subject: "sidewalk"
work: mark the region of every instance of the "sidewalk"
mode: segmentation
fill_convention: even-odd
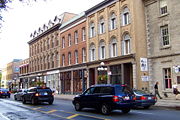
[[[175,99],[175,97],[171,97],[173,96],[161,99],[158,99],[156,104],[154,105],[158,107],[175,108],[180,109],[180,96],[178,100]],[[74,95],[60,94],[59,95],[57,94],[56,93],[55,98],[60,99],[69,100],[73,100],[73,98],[77,95]]]

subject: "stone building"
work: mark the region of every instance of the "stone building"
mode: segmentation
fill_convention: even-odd
[[[60,57],[61,55],[60,64],[60,73],[61,89],[61,93],[69,94],[73,94],[82,93],[82,91],[84,91],[87,85],[85,74],[86,72],[86,17],[84,12],[82,12],[82,13],[76,16],[69,21],[63,24],[62,25],[60,28],[60,36],[61,40],[60,45]]]
[[[37,30],[32,33],[31,36],[32,39],[28,42],[29,46],[29,54],[30,52],[29,61],[29,70],[28,79],[30,86],[40,85],[45,84],[49,87],[53,89],[55,89],[59,88],[59,77],[60,57],[60,49],[59,32],[59,28],[62,24],[70,19],[76,15],[77,14],[69,13],[65,12],[59,16],[57,16],[53,19],[55,20],[49,20],[48,24],[47,25],[45,24]]]
[[[113,84],[127,84],[132,87],[135,88],[148,90],[149,83],[148,82],[147,54],[146,47],[147,44],[146,41],[145,24],[144,5],[142,0],[104,0],[104,1],[91,8],[86,11],[87,19],[86,25],[87,27],[87,65],[89,77],[88,82],[89,86],[95,84],[101,83],[106,84],[110,83]]]
[[[149,81],[150,90],[153,91],[153,86],[157,80],[160,83],[159,88],[161,93],[165,92],[168,93],[168,92],[172,93],[172,84],[176,83],[180,86],[180,43],[179,39],[180,35],[179,33],[180,29],[180,1],[178,0],[144,0],[145,7],[146,21],[147,43],[147,48],[149,64],[149,69],[150,83]]]

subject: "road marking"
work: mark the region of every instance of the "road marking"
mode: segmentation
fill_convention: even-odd
[[[47,114],[52,113],[58,111],[54,109],[55,110],[48,111],[45,113],[49,113]]]
[[[73,115],[66,118],[67,119],[71,119],[78,116],[80,114],[75,114]]]
[[[31,109],[36,110],[41,108],[43,107],[38,107],[34,108]]]
[[[7,120],[11,120],[5,116],[1,113],[0,112],[0,116]]]
[[[154,113],[150,113],[140,112],[134,111],[132,112],[143,114],[148,114],[152,115]]]

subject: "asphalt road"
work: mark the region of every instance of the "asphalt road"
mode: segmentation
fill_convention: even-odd
[[[180,110],[169,109],[165,108],[161,108],[153,107],[147,110],[143,109],[134,109],[129,112],[131,113],[125,114],[121,113],[121,111],[117,110],[112,112],[111,115],[106,116],[101,114],[95,110],[93,109],[84,109],[80,112],[75,111],[73,107],[72,102],[68,100],[65,100],[55,99],[53,105],[49,105],[45,103],[37,105],[25,104],[25,105],[20,102],[22,101],[15,101],[11,98],[12,99],[4,98],[0,98],[0,120],[70,120],[120,120],[180,120]]]

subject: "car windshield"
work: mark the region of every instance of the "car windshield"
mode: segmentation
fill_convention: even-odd
[[[9,90],[5,89],[0,89],[0,91],[7,92]]]
[[[131,88],[127,86],[120,86],[116,87],[117,92],[123,94],[121,93],[129,94],[133,94],[133,92]]]
[[[52,92],[51,89],[37,89],[37,92]]]
[[[135,90],[133,91],[137,94],[148,94],[144,91],[140,90]]]

